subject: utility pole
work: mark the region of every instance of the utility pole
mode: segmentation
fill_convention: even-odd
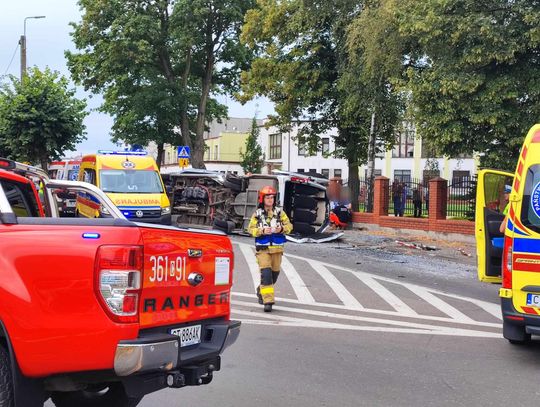
[[[46,17],[44,16],[31,16],[24,18],[24,25],[23,34],[20,38],[19,42],[20,46],[20,79],[22,84],[23,79],[26,74],[27,65],[26,48],[26,19],[41,19]]]

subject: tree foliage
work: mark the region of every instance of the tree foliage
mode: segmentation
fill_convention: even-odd
[[[13,159],[38,163],[46,170],[50,161],[61,158],[66,151],[74,150],[77,143],[85,139],[85,128],[83,121],[87,114],[85,101],[75,98],[75,89],[68,89],[68,80],[57,72],[53,72],[48,69],[42,72],[37,67],[29,70],[22,84],[16,77],[11,77],[11,83],[3,86],[0,91],[0,148],[2,155],[6,155]]]
[[[536,0],[492,0],[488,1],[468,0],[406,0],[395,3],[398,29],[410,46],[403,55],[408,62],[407,81],[406,86],[412,91],[415,116],[419,133],[442,153],[453,157],[463,153],[479,152],[483,154],[482,164],[500,168],[513,169],[525,134],[540,115],[540,30],[538,24],[540,16],[540,2]]]
[[[241,160],[242,160],[240,164],[246,174],[249,173],[260,173],[262,168],[264,164],[264,155],[261,147],[258,142],[260,131],[259,127],[255,118],[253,118],[252,123],[251,130],[249,135],[246,141],[245,149],[245,153],[240,152]]]
[[[362,58],[352,58],[347,42],[351,23],[361,14],[363,3],[351,0],[339,0],[332,2],[317,0],[308,2],[300,0],[258,0],[258,8],[248,12],[242,38],[257,54],[250,70],[242,74],[244,100],[259,95],[265,95],[275,103],[276,116],[269,122],[285,129],[296,120],[300,120],[299,143],[306,145],[311,153],[319,149],[319,136],[331,128],[337,128],[335,155],[348,159],[349,167],[349,183],[351,187],[353,206],[358,202],[358,166],[366,162],[372,114],[377,111],[374,133],[383,149],[394,141],[393,128],[398,120],[400,109],[399,99],[384,75],[370,75]]]
[[[150,2],[146,0],[79,0],[83,14],[81,23],[74,24],[73,38],[79,53],[67,52],[68,64],[75,80],[87,89],[104,95],[105,102],[101,109],[114,116],[113,138],[144,145],[151,141],[157,142],[161,155],[163,143],[191,146],[192,166],[203,168],[205,122],[226,116],[226,107],[217,102],[214,96],[221,93],[231,93],[238,88],[239,72],[249,64],[250,54],[238,39],[245,12],[252,6],[252,0],[160,0]]]

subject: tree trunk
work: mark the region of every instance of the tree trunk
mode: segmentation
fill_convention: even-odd
[[[368,145],[368,157],[367,176],[367,197],[366,212],[371,213],[373,212],[374,184],[375,162],[376,150],[375,152],[376,142],[375,128],[375,124],[376,116],[374,110],[371,117],[371,122]]]
[[[40,164],[42,169],[47,173],[48,173],[48,158],[49,157],[41,155],[43,156],[40,156]]]
[[[158,169],[161,169],[162,161],[163,163],[164,148],[164,144],[162,143],[158,143],[157,146],[158,147],[157,156],[156,162],[157,162]]]
[[[350,191],[351,204],[351,208],[353,212],[359,212],[359,176],[358,171],[359,167],[356,158],[348,158],[348,169],[349,173],[348,180],[348,184]]]
[[[182,80],[182,108],[180,119],[181,135],[181,142],[180,144],[189,146],[191,148],[193,147],[189,128],[189,119],[187,111],[188,110],[187,89],[188,79],[190,74],[191,64],[191,48],[189,48],[187,52],[186,63]]]
[[[214,64],[213,46],[207,48],[207,58],[204,76],[202,80],[202,88],[201,99],[199,105],[195,133],[195,139],[193,151],[191,152],[193,168],[206,168],[204,164],[204,155],[205,145],[203,137],[207,103],[212,81],[212,77]]]

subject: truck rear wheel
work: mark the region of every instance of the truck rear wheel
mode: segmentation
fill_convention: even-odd
[[[13,383],[11,371],[11,366],[9,354],[4,346],[0,345],[0,407],[14,407],[13,387]]]
[[[107,383],[100,385],[92,386],[85,390],[70,392],[55,392],[50,396],[56,407],[68,407],[72,406],[83,407],[136,407],[143,398],[136,398],[128,397],[121,383]]]

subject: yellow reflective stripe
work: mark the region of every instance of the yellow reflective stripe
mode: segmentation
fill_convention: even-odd
[[[261,286],[260,291],[261,295],[273,294],[274,292],[274,287],[272,286]]]

